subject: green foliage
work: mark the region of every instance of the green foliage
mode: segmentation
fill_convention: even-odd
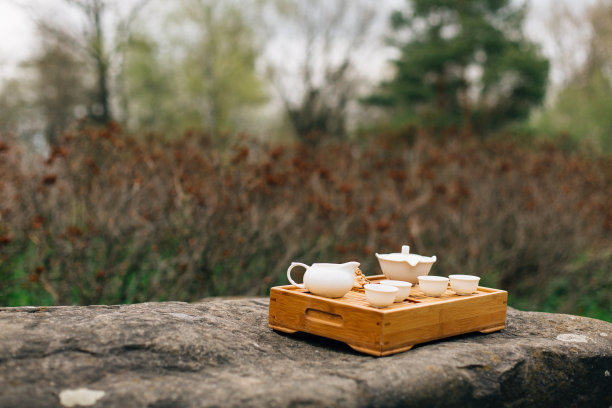
[[[612,3],[601,1],[589,6],[583,15],[579,15],[567,9],[560,8],[555,20],[551,22],[551,28],[558,46],[557,52],[558,64],[565,69],[563,82],[554,89],[551,100],[543,110],[534,115],[529,123],[532,132],[540,138],[552,138],[566,145],[568,149],[579,149],[583,151],[607,154],[612,154],[612,76]],[[569,32],[579,33],[577,27],[581,27],[584,34],[573,37]]]
[[[14,132],[20,125],[23,129],[23,124],[29,122],[34,115],[32,111],[33,110],[29,95],[31,89],[25,89],[24,83],[20,80],[16,79],[4,80],[0,87],[0,133],[9,133]]]
[[[159,45],[149,36],[145,33],[133,33],[123,50],[124,60],[121,76],[123,105],[127,122],[127,128],[141,132],[154,130],[164,133],[176,132],[183,126],[182,119],[175,106],[176,92],[174,88],[175,74],[172,70],[172,65],[163,60]]]
[[[608,80],[600,73],[596,73],[584,83],[577,82],[569,83],[557,96],[555,101],[551,106],[540,113],[533,121],[537,133],[553,138],[564,137],[568,138],[574,145],[591,150],[608,154],[612,153],[612,95],[612,82]]]
[[[536,310],[554,313],[566,313],[582,315],[612,322],[612,274],[610,274],[610,266],[612,262],[612,252],[608,251],[601,254],[582,253],[568,266],[566,273],[560,274],[545,285],[519,294],[510,294],[509,301],[510,306],[525,310]]]
[[[506,0],[472,0],[460,2],[449,1],[411,0],[409,12],[394,12],[391,22],[396,37],[391,43],[400,49],[401,56],[394,62],[396,73],[392,80],[381,84],[380,92],[365,100],[372,104],[394,108],[399,115],[427,125],[442,126],[462,126],[467,132],[473,129],[484,131],[498,128],[509,122],[525,118],[531,107],[540,103],[545,93],[548,70],[548,61],[540,55],[535,45],[526,40],[522,33],[524,8],[517,8]],[[407,31],[409,40],[403,40]]]
[[[135,131],[153,130],[171,134],[178,134],[187,129],[204,129],[214,136],[236,131],[245,117],[244,111],[265,102],[266,97],[263,84],[256,72],[256,62],[261,50],[245,8],[230,2],[220,2],[201,0],[184,0],[175,6],[166,18],[163,27],[164,36],[158,36],[143,29],[134,33],[124,52],[125,60],[122,76],[126,114],[129,128]]]
[[[570,71],[551,103],[543,112],[532,121],[536,132],[551,137],[559,137],[584,150],[607,154],[612,153],[612,87],[612,30],[612,2],[597,2],[587,9],[586,18],[574,16],[566,11],[558,24],[562,27],[565,20],[578,19],[578,24],[588,27],[589,36],[580,39],[579,48],[585,52],[584,62]]]
[[[177,75],[179,91],[183,94],[181,109],[185,114],[187,121],[192,123],[196,120],[214,135],[235,129],[239,116],[240,110],[246,107],[258,105],[265,101],[263,85],[255,70],[255,66],[260,50],[256,38],[254,29],[240,5],[206,0],[187,0],[182,2],[181,7],[175,16],[174,23],[181,26],[184,31],[179,42],[175,43],[175,47],[185,57],[179,63]]]

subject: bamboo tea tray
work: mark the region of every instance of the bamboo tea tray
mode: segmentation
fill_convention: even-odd
[[[483,287],[479,287],[475,294],[464,296],[456,295],[450,288],[439,298],[425,296],[417,286],[413,286],[409,297],[404,301],[382,309],[375,308],[368,303],[363,289],[353,289],[342,298],[332,299],[311,294],[306,290],[289,285],[270,288],[269,327],[285,333],[305,332],[341,341],[357,351],[376,356],[385,356],[409,350],[417,344],[471,332],[491,333],[505,328],[507,305],[507,291]],[[373,283],[386,278],[382,275],[367,277]]]

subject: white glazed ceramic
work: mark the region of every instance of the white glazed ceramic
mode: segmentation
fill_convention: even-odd
[[[458,295],[468,295],[476,292],[477,290],[480,277],[476,276],[456,274],[458,275],[449,275],[450,283],[452,290]]]
[[[419,285],[420,289],[426,296],[437,297],[441,296],[447,289],[448,287],[449,278],[437,276],[418,276]]]
[[[418,276],[423,276],[428,274],[434,262],[436,262],[436,256],[428,257],[415,254],[410,254],[410,246],[404,245],[401,253],[380,254],[376,253],[379,262],[383,273],[388,279],[406,281],[416,285]]]
[[[394,280],[382,280],[378,282],[383,285],[393,286],[399,288],[395,298],[395,302],[401,302],[405,300],[410,294],[411,289],[412,285],[410,282]]]
[[[386,307],[394,303],[398,289],[397,287],[387,285],[375,284],[366,284],[364,286],[366,299],[371,305],[375,307],[382,308]]]
[[[356,268],[360,265],[358,262],[349,262],[341,264],[327,263],[314,263],[311,267],[302,263],[292,262],[287,271],[287,279],[295,286],[306,289],[312,293],[318,295],[331,298],[338,298],[343,296],[350,291],[353,286]],[[302,284],[296,283],[291,276],[291,271],[295,266],[300,266],[306,269]]]

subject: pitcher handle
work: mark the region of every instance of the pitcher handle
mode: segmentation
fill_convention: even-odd
[[[301,266],[305,268],[307,271],[309,268],[309,266],[302,263],[296,262],[292,262],[287,271],[287,277],[290,283],[297,287],[305,289],[305,285],[303,283],[301,284],[296,283],[291,277],[290,273],[293,268],[297,266]]]

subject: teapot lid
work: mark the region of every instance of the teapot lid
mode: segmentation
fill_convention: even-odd
[[[401,261],[408,262],[411,266],[415,266],[421,262],[426,263],[436,262],[436,256],[428,257],[416,254],[410,254],[410,247],[407,245],[403,245],[401,253],[380,254],[376,254],[377,257],[384,260],[394,261],[403,262]]]

